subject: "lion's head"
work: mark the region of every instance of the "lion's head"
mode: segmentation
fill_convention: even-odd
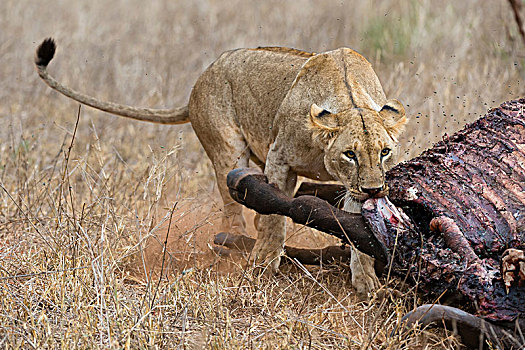
[[[334,113],[312,104],[310,111],[310,127],[313,131],[314,140],[324,151],[324,162],[326,170],[336,179],[340,181],[347,189],[347,198],[360,202],[372,197],[384,196],[389,192],[385,180],[385,172],[394,166],[397,160],[397,138],[402,132],[407,121],[404,108],[398,100],[389,100],[385,105],[377,110],[366,108],[352,108]]]

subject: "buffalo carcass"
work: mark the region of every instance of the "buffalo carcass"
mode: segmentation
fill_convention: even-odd
[[[404,321],[410,324],[418,321],[424,324],[442,320],[449,325],[453,323],[466,345],[476,348],[487,339],[500,348],[520,348],[524,342],[521,329],[525,330],[525,118],[524,113],[525,99],[505,103],[453,135],[444,139],[418,157],[398,165],[386,174],[390,192],[388,198],[370,199],[363,204],[362,215],[349,214],[333,206],[344,191],[341,186],[306,183],[301,186],[295,199],[285,196],[258,171],[249,169],[236,169],[229,174],[228,183],[232,198],[262,214],[278,214],[291,217],[295,222],[305,224],[353,243],[360,250],[376,258],[376,271],[389,265],[395,274],[409,277],[409,281],[419,284],[417,289],[435,298],[443,294],[453,295],[456,305],[461,305],[462,310],[443,305],[423,305],[405,316]],[[308,263],[348,256],[350,250],[333,247],[317,250],[304,250],[285,247],[286,253]],[[216,236],[216,243],[232,246],[239,242],[252,243],[246,238],[224,234]]]

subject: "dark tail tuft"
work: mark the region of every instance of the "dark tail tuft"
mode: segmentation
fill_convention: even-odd
[[[55,41],[51,38],[47,38],[41,43],[37,49],[36,53],[35,62],[37,66],[41,66],[46,67],[52,59],[55,53],[56,47]]]

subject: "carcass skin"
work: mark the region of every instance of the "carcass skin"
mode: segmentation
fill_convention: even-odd
[[[398,165],[387,174],[391,204],[385,199],[371,199],[363,205],[362,218],[341,211],[318,198],[306,195],[293,199],[277,194],[279,191],[258,178],[257,183],[241,183],[251,176],[237,170],[229,179],[232,198],[264,214],[277,213],[354,243],[362,251],[375,257],[380,264],[391,264],[392,272],[418,283],[418,289],[431,296],[437,297],[442,294],[454,296],[456,304],[474,318],[508,330],[508,334],[516,334],[514,327],[518,326],[525,330],[525,283],[521,266],[525,264],[522,253],[525,247],[525,136],[525,99],[505,103],[482,118],[442,141],[416,158]],[[299,189],[298,195],[306,194],[317,195],[332,202],[343,189],[336,185],[306,184]],[[416,322],[417,316],[428,315],[429,306],[423,306],[405,317],[406,322]],[[457,314],[441,306],[433,308],[443,319]],[[499,346],[505,348],[519,345],[523,340],[511,337]],[[476,346],[480,339],[467,339],[467,345]],[[264,197],[254,193],[255,189],[268,193]],[[507,270],[502,271],[502,258],[507,259],[505,265]],[[465,322],[466,327],[484,323]],[[489,332],[483,331],[488,338],[497,341]],[[369,229],[363,228],[363,217]]]

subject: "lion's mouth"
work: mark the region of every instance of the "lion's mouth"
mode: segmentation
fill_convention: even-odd
[[[363,202],[369,198],[370,198],[370,195],[356,190],[347,190],[347,195],[353,199],[354,201]]]
[[[371,198],[381,198],[387,196],[389,192],[389,189],[387,185],[384,185],[381,190],[372,193],[368,193],[354,189],[347,189],[347,195],[349,195],[352,199],[356,201],[363,202]]]
[[[388,187],[384,185],[381,190],[374,193],[375,194],[366,193],[353,189],[347,189],[344,199],[344,203],[343,210],[354,213],[361,213],[361,209],[364,202],[371,198],[380,198],[385,197],[388,193]]]

